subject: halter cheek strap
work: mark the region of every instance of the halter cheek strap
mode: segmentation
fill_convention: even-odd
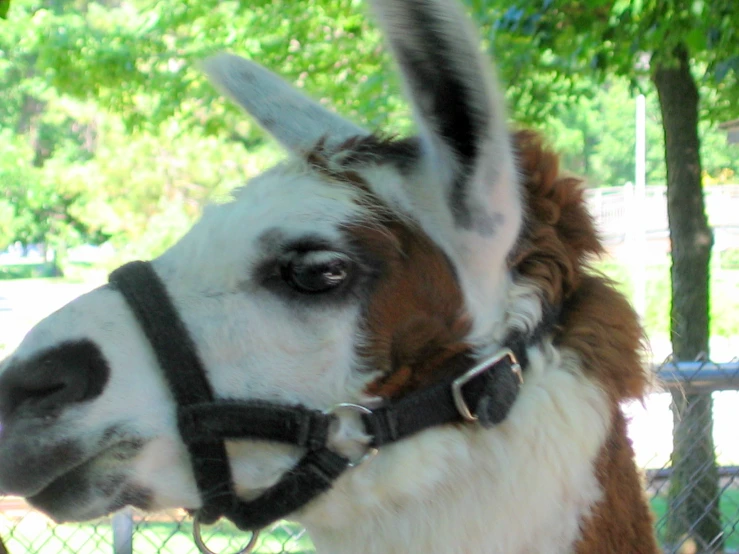
[[[178,411],[193,404],[214,402],[214,395],[195,345],[161,281],[148,262],[135,261],[118,268],[109,277],[110,284],[122,294],[154,351],[159,365],[174,399]],[[220,441],[187,443],[194,476],[204,504],[201,517],[202,521],[212,521],[228,509],[231,501],[232,480],[224,443]]]
[[[297,405],[289,406],[261,401],[216,399],[195,345],[160,279],[149,263],[139,261],[123,265],[110,275],[110,284],[122,294],[151,345],[177,406],[178,431],[187,447],[202,505],[195,513],[196,523],[211,523],[222,517],[229,519],[240,529],[254,532],[295,512],[330,488],[342,473],[357,464],[329,448],[331,426],[338,416],[339,409],[322,412]],[[492,357],[477,365],[468,353],[458,355],[448,361],[450,377],[374,410],[351,404],[338,406],[359,411],[367,435],[372,437],[367,451],[401,440],[428,428],[445,424],[477,422],[487,428],[504,420],[511,409],[523,380],[516,352],[504,349]],[[236,495],[224,440],[266,440],[299,446],[305,449],[305,455],[279,481],[254,500],[244,501]],[[196,540],[203,553],[208,551],[197,533]]]

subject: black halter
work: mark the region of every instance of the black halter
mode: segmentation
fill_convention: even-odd
[[[331,424],[337,416],[337,410],[322,412],[299,406],[288,406],[261,401],[216,399],[195,345],[161,281],[149,263],[138,261],[121,266],[110,275],[110,284],[121,292],[150,343],[176,402],[179,433],[187,446],[202,505],[195,513],[198,522],[211,523],[222,517],[229,519],[240,529],[256,531],[291,514],[332,487],[335,480],[347,469],[357,464],[328,447]],[[515,352],[505,348],[497,355],[476,366],[469,354],[461,354],[449,360],[451,377],[373,410],[351,404],[343,404],[338,407],[359,411],[367,434],[372,437],[368,451],[405,438],[433,426],[476,421],[487,428],[506,419],[523,381],[517,359],[523,355],[524,340],[511,340]],[[256,499],[248,501],[240,500],[235,492],[224,441],[241,439],[269,440],[306,448],[304,457],[274,485]]]

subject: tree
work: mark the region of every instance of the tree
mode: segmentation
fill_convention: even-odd
[[[389,132],[403,131],[410,120],[405,106],[385,93],[387,57],[382,52],[379,33],[370,26],[354,0],[223,2],[212,0],[185,5],[174,0],[113,0],[62,2],[55,0],[13,0],[7,23],[0,22],[0,88],[9,92],[0,105],[0,128],[21,136],[34,149],[33,165],[48,175],[47,165],[52,164],[58,181],[83,183],[85,195],[75,200],[73,212],[93,228],[103,230],[117,246],[141,255],[156,254],[189,225],[205,202],[224,191],[213,183],[218,179],[234,185],[234,177],[248,175],[265,159],[275,159],[262,145],[263,133],[207,83],[197,65],[203,58],[223,49],[256,58],[299,84],[320,92],[323,99],[350,115],[379,126],[390,119]],[[96,139],[86,159],[67,139],[71,128],[90,124],[94,125]],[[8,157],[7,134],[0,136],[0,157]],[[376,98],[374,104],[359,99]],[[8,212],[8,200],[0,209]],[[106,127],[98,133],[102,121]]]
[[[80,243],[95,244],[111,239],[123,255],[152,255],[177,238],[192,222],[208,199],[224,194],[222,183],[238,184],[256,163],[242,152],[245,141],[263,158],[263,149],[254,147],[258,142],[247,129],[233,141],[211,137],[191,123],[202,120],[203,105],[178,108],[180,87],[170,85],[181,76],[166,69],[181,62],[181,53],[175,50],[158,84],[167,92],[162,100],[142,75],[132,83],[114,81],[129,76],[125,70],[107,71],[112,92],[106,93],[89,64],[99,69],[116,56],[116,44],[129,62],[138,60],[136,49],[119,45],[127,25],[117,25],[124,20],[146,35],[139,24],[152,20],[151,12],[140,18],[136,10],[130,19],[120,15],[125,8],[112,1],[109,6],[84,2],[67,3],[14,0],[9,21],[0,23],[0,87],[4,92],[0,116],[0,251],[10,243],[40,244],[53,254]],[[53,47],[66,39],[73,45],[90,45],[89,58],[64,55],[56,68],[43,65],[55,62]],[[224,129],[224,102],[217,106],[210,130],[215,134]],[[149,52],[153,45],[132,33],[123,38]],[[97,27],[114,29],[112,44],[108,44],[102,31],[95,32]],[[83,65],[80,74],[65,70],[76,63]],[[120,107],[121,114],[106,113],[105,108]],[[167,109],[150,111],[160,102]],[[139,110],[128,110],[129,102],[139,106]],[[103,106],[93,95],[99,89]],[[151,112],[157,117],[143,118]]]
[[[739,34],[735,25],[739,18],[739,4],[733,0],[646,0],[642,2],[545,0],[538,4],[520,2],[518,6],[501,8],[499,23],[490,30],[501,45],[511,36],[528,38],[530,51],[526,55],[537,59],[527,65],[537,71],[541,67],[575,81],[584,72],[603,78],[613,74],[628,78],[636,89],[651,84],[657,91],[664,129],[669,218],[672,247],[671,281],[672,285],[671,336],[675,360],[682,361],[709,355],[709,263],[713,236],[707,223],[702,192],[699,123],[701,117],[711,120],[729,119],[739,100]],[[702,553],[722,550],[718,487],[712,436],[712,400],[706,393],[674,396],[673,406],[675,417],[673,469],[670,492],[671,507],[665,537],[667,549],[677,549],[685,540],[694,541]],[[521,70],[520,55],[502,59],[503,66]],[[494,2],[474,1],[472,9],[482,12],[498,5]],[[712,101],[700,105],[699,82]]]
[[[219,50],[229,50],[258,60],[265,66],[277,69],[288,79],[314,91],[348,115],[380,123],[403,108],[397,94],[386,103],[387,81],[384,77],[387,58],[382,49],[380,35],[363,15],[356,0],[314,0],[302,2],[264,0],[229,2],[210,0],[185,5],[174,0],[141,0],[68,3],[55,10],[40,8],[29,0],[15,0],[9,16],[26,29],[24,44],[35,53],[35,71],[44,74],[58,91],[82,99],[94,98],[100,106],[124,115],[130,128],[155,126],[175,116],[182,125],[206,126],[209,131],[235,131],[231,123],[235,109],[212,88],[198,69],[198,62]],[[253,140],[255,135],[250,124],[245,121],[237,128],[239,139]],[[367,98],[378,99],[373,103],[359,100]],[[410,121],[405,117],[400,126]]]
[[[37,153],[20,139],[6,136],[5,132],[0,137],[4,155],[0,159],[0,181],[4,185],[0,191],[0,213],[4,220],[0,230],[0,250],[17,241],[25,246],[40,244],[49,256],[55,274],[61,274],[61,259],[67,247],[83,243],[99,244],[109,237],[100,229],[91,224],[85,217],[84,205],[89,199],[87,190],[78,183],[66,182],[61,172],[56,171],[53,163],[46,167],[34,165],[33,159]]]
[[[555,112],[543,120],[539,119],[529,123],[539,127],[561,156],[563,166],[583,177],[589,187],[621,186],[634,180],[635,166],[634,150],[635,146],[634,124],[635,114],[635,104],[632,100],[627,81],[613,77],[605,83],[599,83],[594,79],[583,77],[583,81],[589,84],[590,94],[573,99],[552,102]],[[661,123],[651,116],[647,122],[647,184],[665,184],[664,160],[664,144],[662,136]],[[647,104],[656,106],[656,95],[650,95]],[[657,109],[652,109],[651,114],[659,113]],[[514,113],[514,117],[521,118],[520,114]]]

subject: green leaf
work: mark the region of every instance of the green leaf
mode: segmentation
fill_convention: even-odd
[[[689,47],[691,52],[699,53],[707,48],[707,37],[703,27],[695,27],[686,33],[684,40]]]
[[[5,19],[7,18],[7,14],[9,10],[10,4],[10,0],[0,0],[0,18]]]

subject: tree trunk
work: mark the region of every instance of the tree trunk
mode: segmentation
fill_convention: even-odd
[[[713,237],[707,222],[701,180],[700,144],[698,134],[698,89],[689,69],[689,58],[686,48],[681,45],[674,50],[670,59],[658,58],[654,67],[653,79],[658,92],[666,144],[667,202],[672,254],[671,277],[672,289],[671,316],[671,338],[675,361],[691,361],[709,354],[709,265]],[[710,394],[687,394],[673,393],[673,411],[674,421],[672,466],[673,470],[669,491],[669,504],[664,541],[667,552],[693,551],[701,553],[722,552],[718,478],[712,433],[713,429],[712,400]]]

